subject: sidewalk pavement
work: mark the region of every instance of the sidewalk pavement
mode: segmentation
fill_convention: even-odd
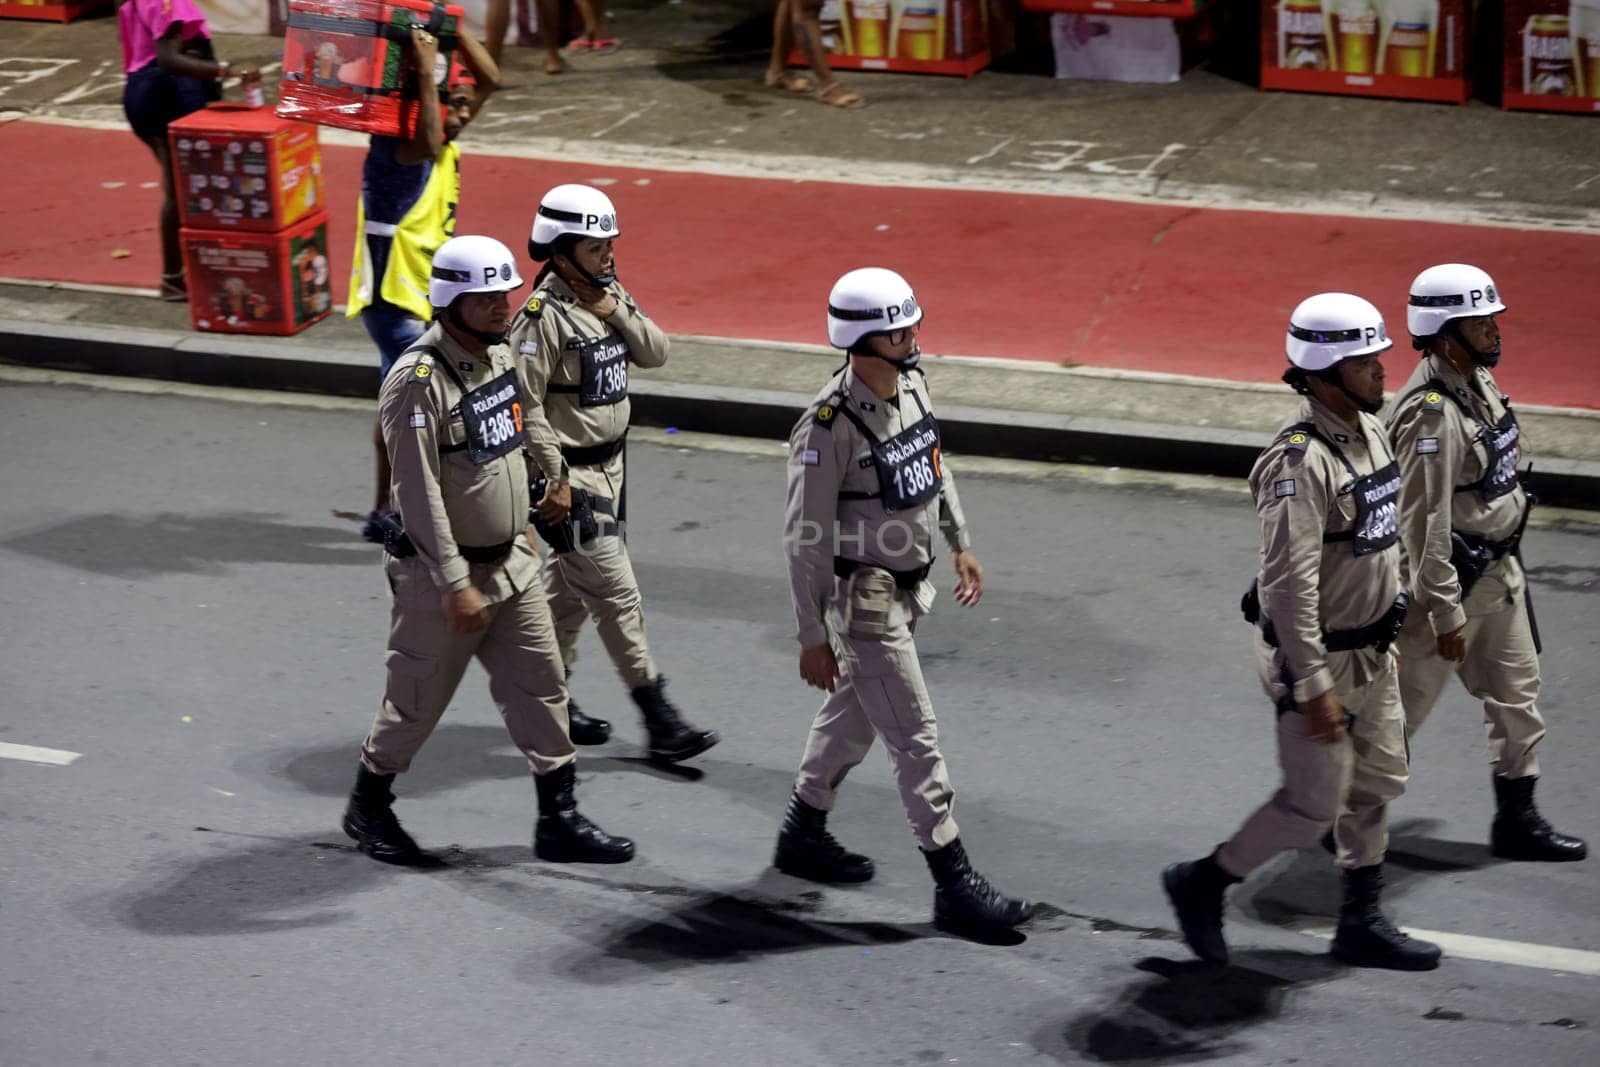
[[[630,231],[621,248],[629,284],[668,330],[734,339],[678,336],[668,368],[635,377],[636,412],[643,422],[758,436],[784,436],[838,356],[800,343],[821,334],[817,301],[839,271],[864,257],[907,266],[930,313],[928,349],[976,356],[926,361],[952,451],[1240,475],[1293,404],[1278,375],[1283,321],[1299,296],[1327,287],[1369,292],[1400,333],[1405,282],[1426,261],[1476,259],[1495,272],[1513,307],[1502,381],[1517,399],[1536,461],[1535,486],[1548,501],[1600,508],[1600,388],[1585,311],[1600,280],[1600,122],[1590,117],[1505,113],[1477,103],[1463,107],[1260,92],[1217,70],[1197,67],[1172,87],[1060,82],[1037,75],[987,72],[974,79],[845,74],[871,101],[861,112],[841,112],[759,87],[771,14],[766,0],[689,0],[672,6],[621,0],[611,5],[623,51],[584,59],[558,78],[539,74],[536,50],[509,49],[503,90],[467,134],[462,225],[519,243],[533,198],[560,179],[611,181]],[[258,387],[374,395],[373,351],[359,325],[331,319],[292,339],[242,339],[190,332],[185,309],[136,295],[47,287],[52,280],[148,287],[156,276],[154,163],[122,126],[115,26],[105,18],[67,26],[0,22],[0,141],[15,192],[0,239],[0,275],[46,283],[0,287],[0,360]],[[336,279],[349,259],[360,138],[324,129]],[[272,69],[281,42],[268,38],[221,37],[220,53]],[[1412,358],[1403,341],[1388,359],[1397,386]]]
[[[930,356],[924,360],[949,452],[1241,477],[1295,404],[1287,387],[1088,368],[1063,368],[1019,361]],[[0,284],[0,362],[215,385],[372,397],[377,391],[376,355],[360,323],[334,315],[293,338],[223,337],[189,331],[186,308],[141,295],[32,284]],[[836,352],[818,347],[676,336],[667,366],[635,375],[629,384],[637,424],[755,437],[784,438],[840,358]],[[1542,500],[1555,506],[1600,508],[1600,412],[1524,407],[1519,412],[1536,461],[1530,485]]]

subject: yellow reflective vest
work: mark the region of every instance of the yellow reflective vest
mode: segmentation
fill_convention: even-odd
[[[379,298],[406,311],[426,322],[434,318],[428,295],[432,256],[438,247],[454,235],[460,185],[459,164],[460,149],[456,143],[447,141],[436,160],[423,192],[398,224],[371,222],[365,218],[364,197],[358,200],[358,223],[346,316],[353,318]],[[392,242],[383,279],[375,279],[367,244],[368,236],[391,237]]]

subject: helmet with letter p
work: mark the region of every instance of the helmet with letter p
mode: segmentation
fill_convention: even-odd
[[[506,246],[494,238],[478,235],[464,235],[447,240],[434,254],[429,285],[429,302],[436,309],[448,309],[459,296],[471,293],[508,292],[521,287],[524,283],[517,270],[514,257]]]
[[[829,295],[827,318],[829,342],[836,348],[851,350],[862,340],[874,334],[885,333],[912,326],[921,321],[923,313],[908,282],[898,273],[884,268],[868,267],[850,271],[837,280]]]
[[[1285,382],[1302,394],[1308,393],[1307,377],[1316,377],[1341,390],[1364,411],[1375,412],[1377,408],[1351,391],[1341,378],[1338,369],[1340,363],[1376,356],[1392,347],[1381,313],[1372,303],[1357,295],[1338,292],[1326,292],[1304,299],[1291,314],[1286,337],[1286,352],[1290,366],[1282,376]],[[1377,406],[1381,408],[1381,392]]]
[[[537,208],[530,235],[530,253],[537,259],[547,259],[549,252],[539,253],[535,248],[546,249],[563,236],[590,237],[600,239],[611,239],[620,235],[616,210],[610,198],[598,189],[580,184],[563,184],[553,188],[545,194]]]
[[[1506,311],[1497,286],[1487,272],[1470,264],[1448,263],[1433,266],[1420,273],[1411,284],[1408,300],[1407,321],[1413,347],[1420,351],[1428,349],[1431,341],[1442,334],[1455,340],[1478,365],[1494,367],[1500,359],[1498,327],[1491,324],[1486,332],[1489,342],[1480,336],[1477,344],[1462,333],[1464,320],[1489,318]]]

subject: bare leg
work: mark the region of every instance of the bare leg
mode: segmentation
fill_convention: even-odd
[[[560,20],[559,0],[536,0],[536,10],[545,56],[545,73],[550,74],[558,74],[566,68],[560,53]]]
[[[843,87],[828,66],[820,28],[820,14],[823,0],[792,0],[794,15],[793,22],[796,36],[817,80],[816,94],[818,99],[833,106],[849,108],[861,106],[866,102],[861,95]]]
[[[162,251],[163,299],[170,299],[184,290],[183,263],[179,232],[179,215],[167,144],[158,138],[142,139],[155,156],[162,173],[163,199],[159,214],[159,231]]]
[[[485,47],[498,67],[500,63],[503,45],[510,20],[510,8],[511,0],[488,0],[485,30],[486,34]]]
[[[592,44],[610,39],[611,33],[608,23],[605,17],[603,5],[606,0],[574,0],[580,13],[584,26],[583,36]]]

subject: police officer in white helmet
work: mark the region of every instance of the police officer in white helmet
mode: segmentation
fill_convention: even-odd
[[[1397,516],[1400,475],[1381,423],[1373,417],[1383,403],[1384,372],[1378,357],[1392,345],[1376,307],[1356,295],[1326,292],[1303,301],[1289,317],[1286,382],[1306,398],[1252,467],[1250,482],[1261,524],[1260,570],[1242,606],[1247,620],[1256,624],[1258,674],[1277,711],[1276,740],[1283,775],[1280,789],[1227,841],[1203,859],[1170,865],[1162,879],[1189,947],[1204,961],[1226,962],[1222,917],[1225,890],[1283,851],[1313,844],[1337,818],[1337,859],[1345,892],[1331,951],[1347,964],[1419,971],[1437,966],[1440,949],[1399,932],[1380,911],[1381,864],[1387,848],[1387,804],[1404,793],[1408,756],[1392,644],[1405,617],[1407,598],[1401,584]]]
[[[983,594],[983,577],[950,471],[943,462],[937,421],[918,361],[922,310],[906,280],[891,270],[867,267],[844,274],[829,294],[828,340],[849,355],[798,421],[790,437],[785,544],[798,631],[800,677],[829,695],[815,717],[775,851],[775,866],[791,875],[827,883],[865,882],[875,874],[872,860],[842,848],[825,827],[839,785],[880,737],[885,745],[904,808],[936,884],[933,920],[942,929],[979,937],[1011,929],[1032,917],[1031,903],[1000,894],[969,862],[952,812],[954,793],[938,743],[938,731],[912,634],[917,619],[929,611],[936,593],[929,579],[939,533],[952,556],[957,602],[971,608]]]
[[[1518,477],[1523,438],[1515,414],[1491,372],[1502,356],[1498,317],[1507,310],[1492,277],[1476,266],[1455,263],[1432,266],[1417,276],[1410,289],[1407,318],[1414,345],[1423,355],[1390,415],[1389,429],[1402,470],[1401,533],[1416,605],[1400,638],[1400,685],[1409,734],[1419,730],[1453,673],[1482,704],[1492,759],[1496,812],[1490,832],[1493,855],[1518,860],[1572,861],[1586,858],[1586,842],[1554,830],[1534,806],[1534,789],[1541,769],[1534,750],[1547,731],[1536,703],[1541,687],[1537,632],[1531,615],[1520,544],[1531,502]]]
[[[544,262],[531,297],[514,319],[511,338],[524,388],[531,398],[526,427],[528,448],[539,473],[534,527],[553,550],[541,568],[563,660],[569,673],[576,660],[577,637],[585,618],[592,618],[609,657],[640,711],[652,760],[675,763],[701,754],[719,741],[717,733],[692,727],[665,694],[665,682],[652,657],[646,635],[642,600],[624,539],[626,516],[626,438],[629,421],[628,378],[631,367],[658,368],[668,359],[668,339],[617,280],[613,242],[620,232],[616,209],[603,191],[570,183],[548,191],[537,209],[528,245],[531,258]],[[584,715],[569,702],[573,740],[579,744],[602,744],[612,732],[609,722]]]
[[[379,423],[391,461],[394,516],[386,517],[385,566],[392,595],[386,690],[365,743],[343,826],[363,851],[383,862],[416,866],[427,859],[394,815],[392,785],[434,729],[472,657],[479,659],[512,739],[531,764],[539,809],[534,835],[535,854],[549,861],[615,863],[632,859],[633,842],[607,834],[576,811],[574,750],[567,733],[566,693],[556,640],[526,525],[530,496],[521,422],[527,406],[505,338],[512,312],[509,293],[523,285],[510,250],[489,236],[460,236],[443,243],[432,259],[429,293],[436,320],[398,360],[380,390]]]

